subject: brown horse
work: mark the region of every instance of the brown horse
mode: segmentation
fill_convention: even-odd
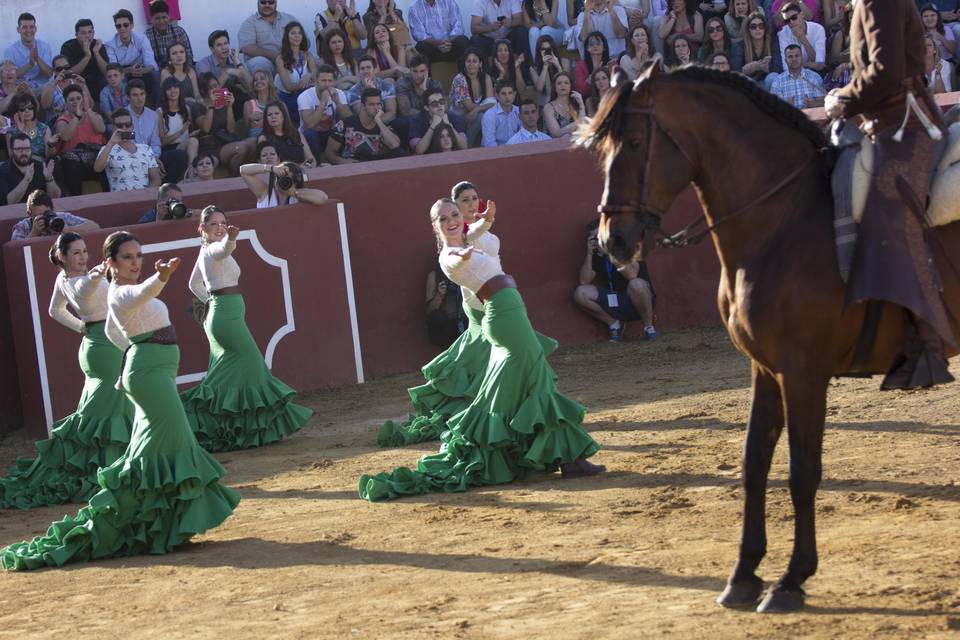
[[[745,495],[742,536],[738,560],[718,603],[733,607],[754,606],[761,598],[764,583],[755,573],[766,551],[765,492],[773,451],[786,422],[790,452],[790,491],[795,513],[795,540],[787,572],[770,588],[757,611],[794,611],[804,606],[803,582],[816,572],[815,497],[821,478],[821,459],[828,381],[834,375],[883,373],[888,369],[904,339],[907,323],[905,312],[890,304],[879,307],[879,323],[872,351],[857,349],[869,306],[845,303],[845,286],[838,272],[829,181],[830,160],[825,137],[801,112],[736,74],[691,67],[660,75],[657,65],[649,65],[635,83],[616,86],[606,98],[579,143],[602,154],[607,178],[601,204],[601,244],[613,259],[625,263],[646,252],[662,218],[677,195],[693,183],[720,260],[719,310],[733,343],[752,360],[752,403],[742,461]],[[937,229],[939,244],[960,255],[960,223]],[[960,290],[954,276],[945,282],[944,297],[956,319]],[[942,275],[957,274],[957,269],[937,256]]]

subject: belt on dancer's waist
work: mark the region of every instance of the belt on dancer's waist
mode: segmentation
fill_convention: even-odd
[[[129,350],[135,345],[144,344],[176,345],[177,341],[175,329],[173,325],[168,326],[155,330],[149,338],[136,342],[132,341],[123,352],[120,370],[120,374],[115,385],[115,389],[121,389],[122,376]]]
[[[507,274],[500,274],[486,281],[477,292],[477,297],[484,302],[488,301],[491,297],[502,289],[511,288],[516,289],[517,285],[513,277]]]
[[[89,328],[96,325],[105,323],[105,320],[98,320],[100,321],[95,321],[85,322],[84,324],[85,328]]]
[[[215,296],[235,294],[239,294],[242,292],[238,284],[234,286],[226,287],[208,292],[211,296]]]

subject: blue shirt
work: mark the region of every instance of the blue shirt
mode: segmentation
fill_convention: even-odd
[[[132,66],[138,63],[145,67],[150,67],[158,71],[158,67],[150,41],[142,34],[132,32],[130,44],[122,45],[119,34],[109,41],[103,43],[107,50],[109,62],[116,63],[124,67]]]
[[[532,133],[521,127],[521,129],[509,139],[507,140],[506,144],[509,145],[540,141],[553,139],[549,135],[538,130]]]
[[[381,78],[376,78],[376,83],[381,95],[381,100],[385,102],[388,99],[395,98],[395,84]],[[365,87],[361,81],[351,87],[347,92],[348,102],[350,106],[360,103],[361,99],[361,95]]]
[[[499,103],[486,111],[482,118],[482,146],[489,147],[504,145],[522,128],[519,117],[519,108],[513,104],[511,112],[505,112]]]
[[[148,145],[155,157],[159,158],[161,153],[161,146],[159,134],[159,117],[156,111],[148,108],[144,107],[142,114],[138,116],[132,109],[129,109],[134,124],[135,138],[136,143]]]
[[[4,51],[4,58],[12,60],[15,62],[18,68],[26,65],[30,58],[30,49],[23,44],[21,40],[17,40]],[[34,90],[38,90],[49,80],[49,76],[41,75],[41,71],[39,65],[35,63],[21,78],[26,80]],[[52,52],[49,45],[40,39],[35,39],[38,55],[48,66],[52,66]]]

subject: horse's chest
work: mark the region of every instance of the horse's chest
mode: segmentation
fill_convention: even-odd
[[[753,286],[745,271],[741,269],[731,276],[722,278],[719,294],[719,304],[721,313],[730,338],[736,347],[742,352],[748,355],[753,355],[756,348],[756,337],[754,324],[752,320],[752,297]]]

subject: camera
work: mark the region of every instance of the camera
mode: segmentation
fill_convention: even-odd
[[[167,200],[168,216],[175,219],[181,219],[189,216],[189,211],[187,207],[183,202],[173,198]]]
[[[45,224],[47,232],[59,234],[65,229],[65,223],[64,219],[49,211],[43,215],[42,218]]]
[[[299,166],[292,163],[284,163],[291,175],[286,176],[277,176],[276,183],[277,188],[282,191],[290,191],[295,185],[298,189],[304,186],[304,177],[302,171]]]
[[[127,131],[120,131],[119,138],[127,141],[135,139],[135,132],[131,130]]]

